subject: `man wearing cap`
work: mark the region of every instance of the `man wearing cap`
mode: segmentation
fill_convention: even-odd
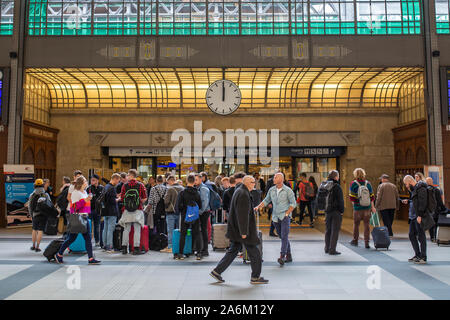
[[[375,208],[381,213],[384,226],[388,227],[389,234],[392,238],[393,234],[392,227],[395,211],[399,209],[399,197],[398,188],[393,184],[389,181],[389,177],[387,174],[383,174],[380,178],[382,183],[378,187],[377,192],[377,196],[375,204]]]
[[[100,213],[101,208],[96,208],[96,202],[99,197],[103,191],[104,187],[99,184],[99,176],[95,173],[91,178],[91,185],[87,188],[87,193],[92,195],[91,206],[91,212],[90,216],[93,228],[95,242],[95,246],[98,247],[100,246],[100,239],[101,211]]]
[[[42,212],[40,212],[37,206],[39,197],[44,197],[50,200],[50,196],[45,192],[44,185],[44,181],[41,179],[36,179],[34,185],[34,192],[30,195],[29,200],[28,210],[29,214],[32,218],[32,246],[30,249],[33,251],[39,252],[41,251],[39,247],[42,239],[43,233],[46,223],[47,219],[46,215]]]

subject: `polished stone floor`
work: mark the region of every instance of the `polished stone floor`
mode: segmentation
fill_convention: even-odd
[[[129,299],[133,300],[148,299],[209,299],[232,300],[293,299],[297,300],[322,299],[450,299],[450,248],[428,242],[428,253],[429,261],[427,265],[413,265],[406,260],[414,254],[407,236],[407,223],[397,221],[394,228],[395,236],[389,252],[349,246],[351,220],[344,219],[338,250],[343,254],[339,256],[328,256],[323,251],[323,218],[319,218],[314,229],[306,228],[292,228],[291,239],[294,262],[281,268],[276,262],[279,254],[280,240],[268,236],[268,229],[264,228],[264,251],[263,276],[270,280],[269,285],[255,286],[250,284],[250,267],[237,258],[234,263],[223,275],[225,284],[217,284],[208,274],[225,253],[210,251],[210,256],[201,261],[196,261],[192,258],[182,261],[173,260],[171,254],[152,252],[139,256],[104,253],[97,249],[94,255],[104,263],[97,266],[87,266],[87,255],[65,255],[65,265],[48,263],[41,254],[29,251],[30,243],[29,229],[0,230],[0,299]],[[45,247],[53,237],[45,237],[41,247]]]

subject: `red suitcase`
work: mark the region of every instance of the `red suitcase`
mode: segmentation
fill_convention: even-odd
[[[207,221],[207,226],[208,238],[208,242],[211,242],[212,236],[212,230],[211,221],[211,217],[209,217]]]
[[[150,251],[149,250],[149,230],[148,226],[144,225],[146,226],[141,227],[140,244],[140,248],[146,252]],[[132,226],[129,234],[129,238],[130,250],[130,252],[134,243],[134,226]]]

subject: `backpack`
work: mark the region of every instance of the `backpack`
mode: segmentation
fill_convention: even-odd
[[[194,205],[188,204],[186,210],[185,222],[187,223],[191,223],[199,219],[199,208],[196,202]]]
[[[40,207],[38,204],[40,199],[42,199],[41,202],[47,200],[46,196],[45,198],[45,193],[43,193],[37,194],[37,193],[33,195],[33,197],[30,202],[30,208],[33,210],[31,210],[34,214],[34,212],[38,213],[37,215],[41,214],[42,213],[43,215],[43,212],[41,212]]]
[[[37,200],[37,204],[36,205],[37,211],[46,216],[50,218],[55,218],[58,216],[58,212],[49,198],[46,197],[45,194],[41,194]]]
[[[165,208],[164,197],[167,191],[166,189],[164,193],[162,196],[156,190],[155,188],[155,190],[158,194],[160,197],[160,199],[157,204],[155,210],[154,218],[157,220],[165,218],[165,214],[166,214]]]
[[[371,205],[371,201],[370,192],[367,186],[368,184],[366,180],[363,186],[356,180],[355,181],[358,185],[358,195],[359,205],[363,207],[366,207]]]
[[[305,187],[303,190],[304,190],[304,195],[306,199],[310,201],[314,199],[315,197],[314,189],[310,182],[306,183],[304,183],[302,182]]]
[[[437,206],[437,202],[435,194],[435,188],[432,186],[428,186],[427,189],[427,208],[429,212],[429,213],[433,214],[436,212]]]
[[[326,212],[331,205],[330,197],[331,191],[334,185],[335,184],[331,181],[323,181],[318,189],[317,201],[319,210],[323,210]]]
[[[95,207],[98,213],[100,213],[102,216],[102,211],[105,210],[105,204],[106,192],[105,187],[98,197],[95,202]]]
[[[67,199],[69,187],[66,187],[60,194],[57,199],[56,202],[57,206],[62,210],[66,210],[68,206],[68,202],[69,203]]]
[[[125,209],[129,212],[133,212],[137,210],[139,208],[140,202],[139,192],[138,187],[139,189],[139,185],[138,183],[135,187],[131,187],[127,184],[126,183],[125,190],[126,190],[123,202],[124,204]]]
[[[211,211],[214,211],[219,209],[220,207],[221,209],[221,198],[219,194],[213,189],[212,185],[208,184],[206,184],[210,192],[209,201],[209,206]]]

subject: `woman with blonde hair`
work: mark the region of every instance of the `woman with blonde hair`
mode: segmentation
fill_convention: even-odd
[[[88,265],[100,264],[100,262],[93,257],[93,252],[91,238],[91,232],[87,218],[90,212],[90,202],[93,198],[87,194],[86,190],[88,183],[85,177],[81,175],[75,181],[74,186],[74,190],[71,195],[70,215],[72,219],[68,218],[69,222],[68,229],[69,235],[62,245],[58,253],[54,256],[57,263],[63,263],[63,252],[78,238],[78,233],[74,232],[71,232],[71,225],[70,221],[73,219],[74,215],[79,215],[81,219],[85,219],[86,231],[82,235],[85,241],[87,253],[88,253]]]
[[[426,179],[423,173],[420,172],[416,172],[414,177],[415,177],[416,182],[422,181],[426,182]]]
[[[353,204],[353,210],[354,208],[353,217],[354,222],[353,229],[353,240],[349,243],[354,246],[358,245],[360,221],[363,221],[364,225],[364,236],[365,246],[368,250],[370,247],[369,243],[370,239],[370,226],[369,224],[371,215],[370,211],[374,212],[376,211],[374,204],[375,196],[370,182],[366,180],[366,173],[364,169],[360,168],[356,168],[353,172],[355,180],[351,183],[349,196],[350,200]]]

